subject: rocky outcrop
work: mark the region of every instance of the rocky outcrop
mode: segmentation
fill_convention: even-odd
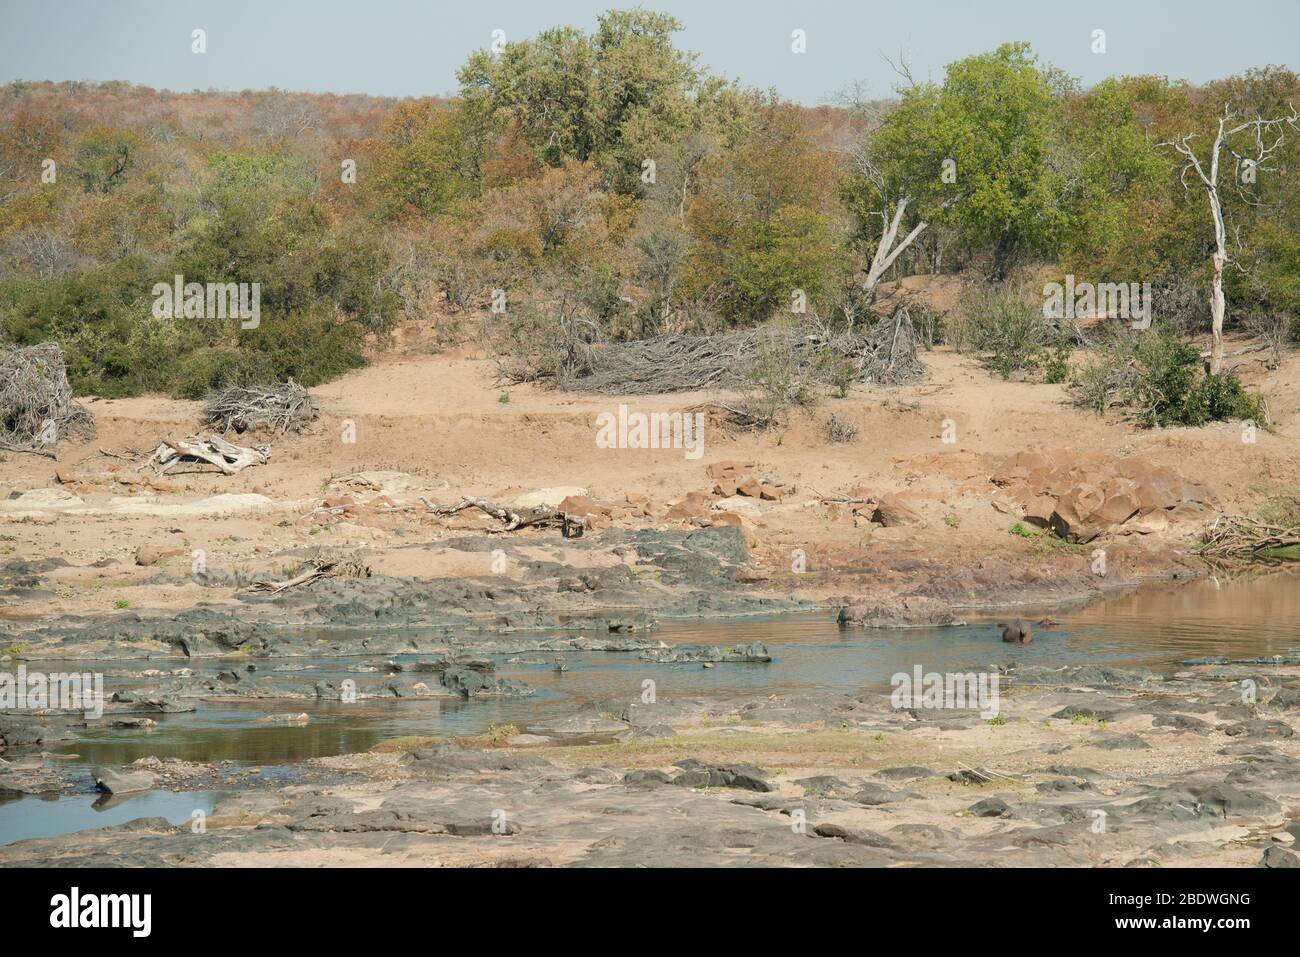
[[[764,644],[758,641],[745,645],[721,646],[682,646],[650,649],[641,654],[641,659],[661,663],[701,663],[734,662],[769,663],[772,659]]]
[[[899,597],[891,596],[883,598],[858,600],[844,604],[840,609],[838,617],[839,624],[876,628],[942,626],[963,624],[954,614],[950,605],[938,599],[919,596]]]
[[[155,786],[156,780],[153,774],[145,771],[120,770],[104,767],[95,767],[92,771],[92,779],[97,790],[110,794],[119,794],[150,790]]]
[[[996,467],[990,479],[1022,508],[1026,522],[1049,528],[1063,540],[1083,544],[1106,534],[1147,534],[1161,532],[1180,519],[1200,517],[1216,500],[1211,490],[1199,483],[1187,481],[1171,469],[1137,457],[1120,457],[1094,451],[1080,453],[1068,448],[1045,451],[1027,450],[1011,455]]]

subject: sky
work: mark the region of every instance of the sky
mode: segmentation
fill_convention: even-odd
[[[808,105],[828,102],[852,83],[861,82],[870,96],[888,96],[897,79],[883,57],[907,56],[915,78],[942,80],[945,64],[1011,40],[1028,40],[1043,59],[1092,84],[1109,75],[1155,74],[1201,82],[1269,64],[1300,68],[1300,0],[1262,0],[1228,5],[1219,0],[988,0],[839,0],[689,0],[648,0],[645,7],[674,14],[685,26],[677,41],[715,71]],[[0,84],[15,80],[118,80],[176,91],[266,89],[404,96],[448,94],[456,89],[455,70],[473,50],[490,46],[496,29],[514,41],[556,24],[594,29],[597,14],[618,3],[571,0],[26,0],[0,0]],[[207,52],[194,54],[191,38],[193,29],[206,30]],[[805,31],[806,53],[791,52],[794,30]],[[1104,31],[1105,52],[1093,52],[1096,30]]]

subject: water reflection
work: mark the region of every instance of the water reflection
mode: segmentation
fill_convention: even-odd
[[[212,792],[185,792],[151,791],[136,795],[113,796],[88,794],[53,796],[26,796],[0,802],[0,845],[28,839],[62,835],[82,830],[113,826],[140,818],[162,817],[175,826],[191,821],[195,812],[210,814],[219,795]]]
[[[1181,660],[1209,655],[1240,657],[1280,654],[1300,644],[1300,577],[1284,575],[1218,584],[1212,580],[1116,595],[1073,613],[1056,613],[1057,625],[1035,628],[1035,642],[1026,646],[1002,644],[994,619],[957,628],[888,630],[840,629],[831,614],[721,622],[668,622],[655,633],[668,644],[714,644],[763,640],[774,658],[771,664],[720,664],[708,670],[697,664],[654,664],[622,652],[567,655],[568,671],[556,673],[550,653],[498,657],[499,674],[531,685],[538,692],[530,699],[438,699],[317,703],[203,701],[195,713],[162,716],[152,731],[93,728],[63,750],[85,763],[125,764],[145,755],[272,765],[367,749],[382,740],[403,735],[466,735],[509,724],[526,731],[530,724],[572,714],[578,706],[604,701],[628,702],[640,696],[644,679],[654,679],[659,698],[694,697],[726,698],[803,691],[851,692],[888,687],[890,677],[920,664],[927,671],[959,671],[1016,661],[1044,664],[1088,663],[1172,671]],[[294,661],[293,668],[342,675],[356,658]],[[268,711],[307,711],[311,721],[303,726],[258,723]]]

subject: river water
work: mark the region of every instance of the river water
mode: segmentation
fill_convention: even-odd
[[[1220,582],[1213,579],[1178,585],[1150,586],[1106,598],[1075,611],[1050,613],[1057,623],[1035,628],[1035,641],[1027,647],[1003,644],[995,621],[974,621],[962,627],[882,630],[838,627],[831,613],[742,620],[663,623],[653,634],[667,644],[727,644],[763,641],[774,659],[767,664],[659,664],[639,660],[636,654],[602,652],[566,655],[567,672],[555,673],[551,654],[531,653],[497,657],[498,674],[529,684],[537,693],[526,699],[473,699],[365,700],[352,704],[287,701],[201,702],[193,713],[160,716],[152,731],[88,728],[79,740],[57,748],[75,765],[125,764],[149,755],[207,762],[230,761],[266,767],[269,774],[304,759],[365,750],[385,739],[408,735],[463,736],[510,724],[524,732],[534,723],[569,716],[584,705],[602,701],[631,701],[640,696],[646,678],[654,681],[657,696],[717,699],[821,690],[838,694],[888,688],[891,676],[920,666],[926,671],[964,671],[1013,662],[1053,665],[1085,663],[1173,671],[1181,661],[1208,656],[1269,657],[1300,647],[1300,574],[1285,573]],[[76,795],[51,801],[28,798],[0,804],[0,843],[118,822],[116,816],[131,808],[129,818],[156,815],[181,823],[199,805],[191,794],[171,807],[165,795],[153,792],[109,809],[108,817],[92,808],[92,795]],[[362,659],[294,659],[293,665],[326,678],[356,677],[349,669]],[[258,723],[267,712],[309,712],[305,726]],[[1044,611],[1022,612],[1025,620],[1037,620]]]

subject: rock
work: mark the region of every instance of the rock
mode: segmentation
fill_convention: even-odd
[[[868,783],[854,793],[851,799],[853,802],[867,806],[875,806],[901,800],[903,795],[883,785]]]
[[[649,725],[637,726],[617,735],[617,739],[621,741],[638,740],[644,739],[648,740],[668,738],[677,736],[676,730],[670,726],[663,724],[651,724]]]
[[[769,793],[774,787],[762,778],[762,770],[752,765],[745,764],[725,765],[707,765],[692,759],[686,759],[675,764],[683,771],[672,780],[673,785],[695,788],[716,787],[728,787]]]
[[[516,508],[559,508],[562,502],[569,497],[588,496],[589,492],[585,488],[569,486],[543,488],[517,497],[513,503]]]
[[[708,517],[711,510],[711,500],[704,493],[696,492],[690,492],[685,496],[670,503],[665,518],[671,521],[681,521]]]
[[[32,490],[21,493],[15,493],[6,499],[0,499],[0,512],[11,513],[15,520],[25,517],[38,517],[47,512],[81,507],[85,505],[85,501],[63,488],[52,487]]]
[[[1257,866],[1261,868],[1300,868],[1300,856],[1280,846],[1274,845],[1265,849],[1260,861]]]
[[[947,775],[948,779],[954,783],[969,784],[983,784],[992,781],[994,777],[982,768],[962,768]]]
[[[1006,817],[1010,815],[1010,808],[1005,801],[995,797],[991,797],[982,800],[973,805],[968,809],[971,814],[977,817]]]
[[[1153,727],[1167,727],[1179,731],[1209,731],[1208,722],[1182,714],[1168,714],[1158,715],[1153,718]]]
[[[764,644],[756,641],[748,645],[720,646],[677,646],[668,648],[647,650],[640,655],[641,660],[653,661],[660,663],[693,663],[734,662],[769,663],[772,659]]]
[[[94,767],[91,773],[96,789],[104,793],[117,794],[149,790],[155,787],[156,779],[153,774],[143,771],[135,771],[117,770],[105,767]]]
[[[506,743],[511,746],[531,746],[545,744],[549,743],[551,739],[541,735],[529,734],[521,734],[515,735],[507,739]]]
[[[150,729],[157,726],[157,722],[148,718],[136,717],[134,718],[121,718],[115,719],[110,722],[110,726],[114,728],[127,729]]]
[[[878,776],[891,780],[911,780],[936,776],[936,772],[929,768],[920,766],[902,766],[883,769],[877,772]]]
[[[759,506],[753,498],[736,495],[713,502],[713,508],[719,511],[735,513],[754,520],[760,519],[762,514]]]
[[[1224,733],[1230,737],[1247,736],[1253,738],[1266,738],[1270,737],[1287,738],[1294,736],[1294,729],[1287,723],[1279,720],[1257,719],[1250,719],[1224,728]]]
[[[150,566],[165,558],[183,554],[183,549],[177,548],[165,548],[141,543],[136,549],[134,555],[135,564],[139,566]]]
[[[1090,745],[1102,750],[1143,750],[1150,749],[1150,745],[1138,735],[1131,733],[1127,734],[1114,734],[1098,736],[1089,741]]]
[[[610,514],[610,508],[601,505],[586,495],[572,495],[563,499],[558,506],[560,510],[572,515],[583,518],[590,516],[605,517]]]
[[[599,767],[590,767],[581,769],[574,774],[575,779],[588,783],[597,784],[616,784],[619,780],[617,773],[607,768]]]
[[[1116,717],[1119,711],[1104,709],[1099,709],[1074,705],[1069,705],[1053,713],[1050,717],[1065,720],[1084,719],[1095,722],[1112,722]]]
[[[709,477],[718,480],[732,480],[738,475],[746,475],[756,467],[756,463],[751,463],[728,460],[709,465],[706,470]]]
[[[1185,481],[1172,471],[1139,457],[1121,457],[1099,452],[1077,452],[1066,447],[1049,451],[1026,450],[1008,457],[994,470],[990,481],[1002,487],[1025,508],[1027,522],[1051,527],[1058,536],[1081,544],[1106,533],[1149,534],[1164,531],[1173,520],[1189,517],[1214,499],[1212,493],[1203,486]]]
[[[792,783],[803,787],[805,796],[813,798],[825,797],[843,799],[847,798],[857,791],[857,786],[851,785],[836,777],[828,775],[818,775],[796,780]]]
[[[840,825],[829,822],[817,825],[812,832],[820,837],[842,840],[847,843],[887,849],[893,848],[894,844],[884,837],[868,832],[851,830]]]
[[[756,543],[756,538],[748,522],[742,515],[730,511],[712,512],[710,516],[711,525],[727,525],[739,528],[744,536],[745,543],[748,548],[753,548]]]
[[[456,665],[445,670],[441,674],[441,686],[465,697],[470,697],[482,693],[499,693],[512,690],[506,683],[489,673],[469,667]]]
[[[880,498],[876,506],[872,520],[886,527],[892,527],[915,526],[923,523],[920,514],[895,494],[886,494]]]
[[[589,735],[612,734],[628,730],[628,723],[615,720],[591,713],[549,721],[540,722],[533,726],[557,735]]]
[[[643,788],[665,786],[673,783],[672,778],[665,772],[655,769],[629,771],[623,778],[622,782],[625,786]]]
[[[891,596],[867,601],[861,601],[841,608],[837,619],[840,625],[853,625],[872,628],[888,628],[908,626],[946,626],[960,624],[948,604],[937,599],[919,596],[899,597]]]

